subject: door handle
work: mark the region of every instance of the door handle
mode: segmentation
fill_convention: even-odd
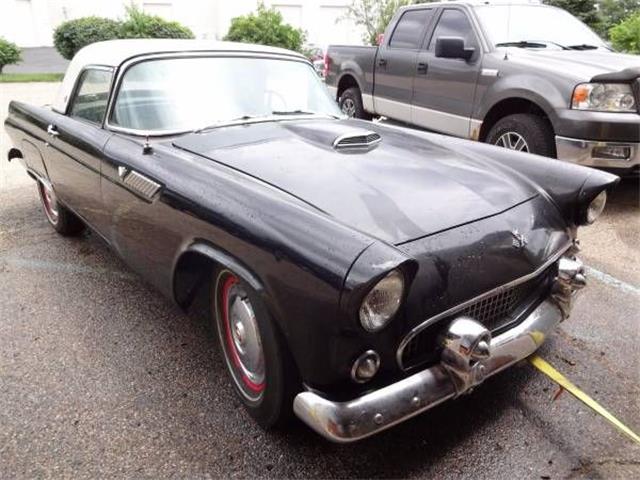
[[[382,58],[378,60],[378,65],[381,66],[386,66],[387,64],[387,60],[383,58]]]
[[[421,62],[417,64],[417,73],[422,74],[427,74],[428,70],[428,64],[426,63]]]
[[[59,135],[59,130],[58,132],[57,127],[51,124],[47,126],[47,132],[49,135],[54,137]]]

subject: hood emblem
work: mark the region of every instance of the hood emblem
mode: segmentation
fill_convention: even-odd
[[[512,242],[512,246],[516,249],[520,250],[524,248],[528,243],[528,242],[523,234],[519,233],[520,232],[516,229],[511,232],[512,238],[513,236]]]

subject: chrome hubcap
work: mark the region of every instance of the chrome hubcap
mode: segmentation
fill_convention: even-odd
[[[39,185],[39,189],[41,198],[45,212],[48,218],[51,223],[56,224],[58,220],[59,215],[56,196],[52,188],[44,183],[40,182]]]
[[[516,132],[506,132],[498,138],[498,139],[495,143],[496,146],[498,146],[509,149],[524,152],[529,152],[529,147],[526,141],[523,136]]]
[[[341,110],[343,113],[350,117],[354,117],[356,112],[356,107],[355,102],[352,98],[347,98],[342,101]]]
[[[218,322],[218,330],[224,350],[225,360],[233,379],[241,393],[247,400],[255,402],[261,399],[265,385],[265,365],[264,354],[256,315],[247,293],[236,277],[228,272],[224,272],[219,277],[217,282],[218,300],[217,314]]]

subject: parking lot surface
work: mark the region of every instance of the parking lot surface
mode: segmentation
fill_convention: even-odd
[[[378,436],[350,445],[331,445],[298,423],[288,431],[264,433],[252,422],[235,397],[213,337],[203,319],[185,315],[133,273],[92,233],[75,240],[60,237],[49,227],[42,213],[34,184],[16,162],[6,163],[7,137],[2,133],[0,170],[0,478],[182,477],[186,478],[283,477],[532,478],[640,478],[640,446],[635,445],[567,393],[559,394],[556,386],[525,362],[491,379],[469,395],[447,403]],[[584,262],[589,266],[590,281],[572,316],[543,348],[540,354],[638,433],[640,424],[640,207],[637,181],[626,181],[612,196],[605,216],[593,227],[581,230]],[[44,104],[53,99],[55,84],[1,85],[0,118],[4,119],[9,98]]]

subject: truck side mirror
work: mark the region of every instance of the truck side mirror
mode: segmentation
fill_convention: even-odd
[[[436,57],[441,58],[462,59],[467,61],[470,60],[475,52],[475,48],[465,48],[465,42],[463,38],[459,37],[439,37],[436,39],[435,52]]]

